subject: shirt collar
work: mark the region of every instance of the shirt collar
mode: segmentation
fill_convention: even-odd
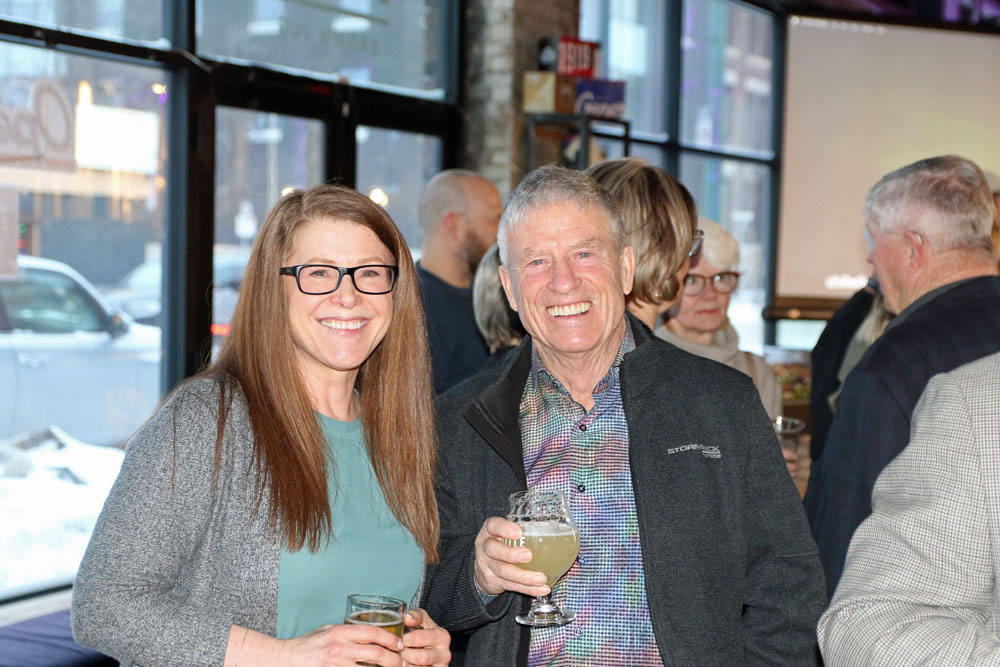
[[[943,285],[929,291],[921,296],[891,319],[885,330],[898,326],[907,320],[912,314],[916,310],[945,293],[976,278],[963,279]]]
[[[612,387],[618,380],[620,366],[625,355],[635,349],[636,345],[631,326],[626,318],[623,337],[613,363],[607,372],[594,388],[592,393],[595,397]],[[532,351],[531,380],[536,387],[543,389],[549,388],[554,389],[568,396],[568,392],[547,368],[541,358],[537,348],[532,340]]]

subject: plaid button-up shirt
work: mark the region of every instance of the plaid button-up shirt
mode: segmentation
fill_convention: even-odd
[[[574,519],[580,533],[580,555],[566,576],[554,586],[552,599],[561,606],[577,612],[576,621],[564,626],[532,629],[528,663],[530,667],[592,665],[631,667],[662,665],[652,628],[646,596],[636,509],[629,463],[629,441],[619,382],[619,368],[624,355],[636,347],[630,327],[625,326],[625,334],[612,367],[593,390],[595,405],[588,413],[543,365],[536,348],[533,352],[532,368],[519,406],[525,470],[528,487],[564,491],[569,499]]]

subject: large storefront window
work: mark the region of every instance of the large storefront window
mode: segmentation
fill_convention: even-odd
[[[151,415],[168,389],[201,370],[210,339],[215,352],[227,334],[252,243],[269,210],[288,188],[303,188],[326,182],[351,182],[388,208],[419,246],[415,207],[424,182],[441,167],[441,156],[458,154],[448,123],[459,111],[449,96],[458,83],[459,3],[455,0],[249,0],[245,2],[138,0],[0,0],[0,518],[0,604],[69,586],[124,456],[123,444]],[[327,164],[333,137],[344,140],[357,130],[358,156],[337,155]],[[385,101],[406,118],[408,133],[383,129]]]
[[[0,0],[0,18],[16,21],[25,21],[48,26],[66,28],[91,33],[108,38],[121,38],[140,41],[153,41],[164,37],[162,12],[164,8],[163,0]]]
[[[165,71],[0,42],[0,115],[5,121],[0,141],[0,349],[0,527],[0,598],[72,580],[101,506],[122,461],[122,442],[151,415],[160,400],[161,334],[159,319],[160,281],[141,295],[129,283],[133,271],[144,264],[160,262],[165,221],[166,167],[165,137],[167,88]]]
[[[213,255],[213,353],[217,351],[222,339],[227,333],[252,244],[269,211],[285,191],[317,185],[323,181],[325,134],[322,122],[298,117],[224,107],[217,111],[215,214],[215,245]]]
[[[249,0],[243,3],[224,0],[198,0],[198,53],[211,57],[282,66],[342,79],[357,85],[387,85],[441,99],[445,91],[444,10],[449,3],[432,0],[330,0],[322,2],[302,2],[290,0]]]
[[[417,214],[420,197],[424,187],[431,177],[441,169],[441,139],[435,136],[359,125],[356,133],[357,147],[357,189],[384,207],[403,233],[411,250],[418,258],[422,240],[422,235]]]
[[[772,88],[774,17],[751,7],[724,0],[685,0],[682,45],[681,141],[686,144],[706,148],[747,152],[769,157],[773,155],[772,136],[773,93]]]

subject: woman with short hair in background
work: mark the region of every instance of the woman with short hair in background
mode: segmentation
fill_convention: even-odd
[[[632,292],[625,297],[628,310],[653,330],[658,319],[676,300],[691,257],[697,253],[700,246],[695,202],[688,190],[663,169],[649,164],[641,158],[625,158],[605,161],[590,167],[586,172],[612,195],[618,206],[628,243],[635,251],[636,263]]]
[[[655,333],[662,338],[690,352],[721,362],[745,373],[753,379],[769,417],[773,419],[782,414],[782,391],[776,375],[762,356],[738,349],[739,338],[727,315],[731,295],[738,285],[740,248],[736,239],[718,223],[703,217],[698,224],[705,236],[701,251],[693,260],[684,280],[679,302],[667,312]]]

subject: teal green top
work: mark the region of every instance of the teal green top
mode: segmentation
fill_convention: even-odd
[[[319,414],[320,424],[328,445],[328,488],[334,536],[315,554],[304,548],[294,553],[282,548],[280,560],[277,624],[277,638],[296,637],[327,623],[338,624],[343,623],[347,595],[355,593],[385,595],[401,599],[409,605],[419,586],[423,564],[423,553],[410,532],[399,523],[388,507],[369,460],[359,420],[344,423]]]

